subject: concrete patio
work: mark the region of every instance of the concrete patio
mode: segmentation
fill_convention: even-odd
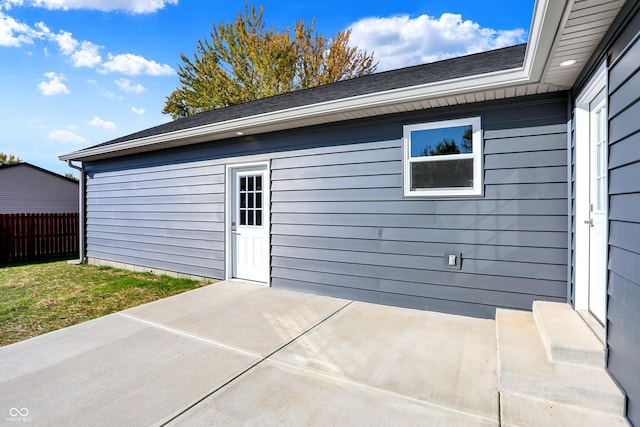
[[[39,425],[431,425],[522,425],[521,420],[567,422],[556,413],[549,413],[539,395],[535,397],[537,418],[532,418],[521,389],[509,395],[510,414],[500,414],[499,354],[506,358],[508,352],[499,353],[495,321],[390,307],[280,290],[236,281],[226,281],[1,348],[0,355],[0,422]],[[583,426],[592,421],[625,425],[623,417],[595,411],[575,420]],[[518,388],[518,372],[509,372],[509,388]]]

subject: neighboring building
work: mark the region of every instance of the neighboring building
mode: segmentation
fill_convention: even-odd
[[[0,214],[43,213],[79,213],[79,185],[77,181],[25,162],[0,166]]]
[[[241,278],[279,287],[393,305],[493,318],[497,306],[529,310],[534,300],[568,302],[600,323],[608,353],[608,369],[628,395],[628,419],[640,425],[640,102],[640,6],[637,1],[591,1],[539,0],[536,5],[528,44],[378,74],[199,114],[65,155],[60,159],[82,162],[86,223],[86,255],[89,260],[221,279]],[[456,147],[437,144],[445,138],[456,139]]]

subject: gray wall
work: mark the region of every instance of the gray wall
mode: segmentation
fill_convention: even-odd
[[[87,182],[87,256],[112,261],[120,262],[207,277],[224,278],[224,166],[206,162],[174,163],[168,159],[159,166],[136,167],[143,163],[134,160],[131,170],[119,170],[94,173],[92,168],[88,166],[89,176]]]
[[[496,306],[530,309],[533,299],[565,301],[567,267],[566,94],[560,93],[384,117],[242,139],[88,164],[88,256],[218,278],[224,276],[224,164],[245,160],[271,159],[272,177],[272,272],[272,286],[409,307],[492,317]],[[484,132],[485,196],[455,199],[402,198],[402,124],[482,115]],[[444,256],[447,251],[463,253],[462,270],[455,271],[444,268]]]
[[[534,299],[566,301],[567,220],[566,161],[566,99],[562,96],[540,102],[510,101],[511,105],[466,107],[469,115],[482,114],[484,131],[485,197],[461,199],[424,199],[403,198],[400,125],[389,141],[363,146],[350,146],[292,154],[272,162],[272,282],[274,286],[410,307],[491,317],[495,306],[529,309]],[[447,251],[463,253],[462,271],[453,271],[444,267],[444,256]],[[427,112],[417,121],[455,117],[441,112]]]
[[[79,207],[79,196],[78,183],[53,173],[23,163],[0,168],[0,214],[35,213],[78,213]]]
[[[609,163],[610,220],[609,239],[609,287],[607,337],[609,349],[609,369],[628,395],[628,418],[636,425],[640,425],[640,143],[640,43],[637,39],[640,31],[640,14],[636,6],[635,16],[624,32],[617,39],[610,50],[612,57],[609,80],[609,138],[610,142]]]

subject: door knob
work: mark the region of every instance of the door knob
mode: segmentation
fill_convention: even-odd
[[[587,224],[591,226],[594,226],[593,219],[588,219],[590,220],[586,220],[585,219],[584,224]]]

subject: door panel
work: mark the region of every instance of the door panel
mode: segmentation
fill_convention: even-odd
[[[232,217],[231,221],[232,275],[235,278],[268,283],[269,275],[269,233],[268,220],[269,216],[268,207],[268,170],[264,168],[236,169],[232,170]]]

